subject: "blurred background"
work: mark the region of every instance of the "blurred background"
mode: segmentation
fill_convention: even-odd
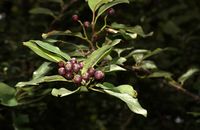
[[[14,107],[10,107],[0,106],[0,130],[161,130],[199,130],[200,126],[200,102],[195,101],[190,97],[170,87],[161,79],[139,79],[134,82],[134,87],[138,92],[138,97],[141,104],[148,112],[148,117],[146,118],[131,112],[123,102],[115,98],[97,93],[91,93],[75,94],[71,96],[63,98],[57,98],[47,95],[43,99],[26,106]],[[110,23],[113,21],[134,26],[138,24],[142,26],[146,33],[153,31],[154,35],[145,39],[141,38],[137,39],[135,46],[137,48],[143,48],[152,50],[158,48],[173,47],[179,51],[167,52],[157,55],[152,58],[161,69],[173,73],[173,78],[176,79],[193,66],[200,67],[200,0],[195,0],[131,0],[129,5],[124,4],[115,6],[115,15],[108,19]],[[59,4],[48,0],[0,0],[0,81],[13,86],[20,81],[28,81],[32,75],[33,71],[43,63],[43,59],[39,57],[27,48],[22,45],[22,42],[32,39],[41,39],[41,34],[53,29],[61,30],[69,28],[77,29],[77,25],[72,22],[71,17],[74,13],[79,14],[82,20],[91,20],[90,11],[85,0],[65,0],[65,4],[70,4],[60,21],[56,21],[51,17],[47,15],[37,15],[29,13],[32,8],[39,7],[45,7],[50,9],[59,14],[60,9]],[[196,95],[200,95],[200,75],[198,72],[188,80],[183,87]],[[114,82],[124,82],[132,79],[123,79],[122,81],[118,80]],[[127,73],[119,73],[118,79],[122,79],[122,75]],[[49,84],[49,87],[61,84]],[[37,90],[34,94],[37,95]]]

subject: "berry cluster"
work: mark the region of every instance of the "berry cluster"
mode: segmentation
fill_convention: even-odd
[[[83,62],[78,62],[76,58],[73,58],[69,61],[68,61],[65,63],[62,61],[59,62],[58,65],[59,66],[58,71],[59,75],[63,76],[64,77],[68,80],[72,80],[75,84],[83,84],[87,82],[92,79],[98,80],[99,81],[103,79],[105,75],[102,71],[98,70],[95,70],[93,67],[89,68],[87,72],[81,75],[80,73],[82,68],[84,67]]]

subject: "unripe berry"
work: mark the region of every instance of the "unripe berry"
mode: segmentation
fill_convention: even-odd
[[[62,76],[66,74],[66,71],[64,67],[60,67],[58,70],[59,75],[63,75]]]
[[[85,21],[84,24],[84,25],[85,28],[89,28],[90,26],[90,22],[89,21]]]
[[[67,72],[69,73],[66,73],[64,77],[68,80],[72,80],[74,77],[73,73]]]
[[[77,63],[77,59],[75,58],[71,58],[70,62],[73,64]]]
[[[83,74],[82,77],[83,80],[88,81],[90,77],[89,73],[87,72]]]
[[[80,67],[78,63],[76,63],[72,65],[73,67],[73,71],[76,73],[78,73],[80,69]]]
[[[95,71],[95,69],[91,67],[92,68],[89,68],[87,72],[88,72],[89,76],[92,77],[94,75]]]
[[[76,22],[79,20],[79,16],[75,14],[76,15],[72,15],[72,19],[75,23]]]
[[[67,72],[72,71],[73,67],[73,64],[70,62],[66,62],[65,67],[65,68]]]
[[[80,69],[82,69],[84,65],[84,63],[83,62],[79,62]]]
[[[64,67],[65,63],[63,61],[59,61],[58,64],[59,67]]]
[[[107,11],[108,14],[110,15],[114,15],[115,14],[115,10],[113,8],[109,8]]]
[[[75,75],[73,79],[73,82],[76,84],[80,84],[82,81],[82,77],[79,75]]]
[[[99,70],[95,72],[94,75],[94,76],[96,80],[100,80],[104,78],[105,74],[101,71]]]

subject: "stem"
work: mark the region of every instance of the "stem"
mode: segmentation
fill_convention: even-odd
[[[87,40],[88,38],[85,27],[84,27],[83,23],[79,20],[78,21],[80,24],[83,30],[84,36]]]
[[[97,35],[101,33],[107,26],[107,14],[104,18],[104,26],[95,34]]]

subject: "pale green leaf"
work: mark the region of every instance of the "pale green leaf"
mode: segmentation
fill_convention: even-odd
[[[2,82],[0,82],[0,104],[7,106],[17,106],[18,104],[17,100],[15,99],[15,95],[16,89],[12,87],[11,87],[6,84]]]
[[[104,71],[107,72],[121,71],[125,71],[127,70],[115,64],[110,64],[112,65],[106,66]]]
[[[146,77],[150,78],[162,78],[171,79],[172,75],[171,73],[164,71],[156,71],[158,72],[154,72]]]
[[[51,76],[46,76],[35,79],[25,82],[20,82],[16,84],[16,87],[23,87],[33,85],[39,85],[41,83],[53,82],[60,81],[64,81],[62,82],[68,81],[62,76],[58,75],[55,75]]]
[[[180,77],[179,77],[178,81],[183,85],[185,81],[191,77],[191,76],[200,71],[199,68],[193,67],[191,68],[185,73]]]
[[[49,44],[49,43],[37,40],[31,40],[31,41],[36,43],[37,45],[46,50],[56,54],[66,59],[66,60],[70,60],[71,59],[69,55],[63,52],[56,46]]]
[[[35,14],[42,14],[49,15],[55,18],[56,18],[56,17],[53,12],[49,9],[48,8],[36,7],[38,8],[34,8],[29,11],[30,13]]]
[[[92,53],[84,62],[84,66],[81,72],[83,74],[91,67],[93,67],[95,65],[105,57],[109,54],[112,49],[112,47],[118,44],[118,42],[119,44],[121,40],[119,39],[117,39],[113,41],[112,42],[107,44],[108,45],[105,45],[100,48],[99,48]]]
[[[50,64],[52,63],[48,62],[44,62],[37,70],[33,72],[33,77],[32,75],[33,79],[36,79],[44,76],[53,68],[49,66],[51,65]]]
[[[156,64],[152,61],[145,60],[143,61],[139,64],[139,68],[140,66],[141,68],[149,70],[149,69],[152,70],[157,69],[157,68]]]
[[[80,87],[78,88],[77,89],[72,91],[65,88],[62,88],[58,89],[54,88],[51,93],[53,96],[60,97],[58,96],[62,97],[70,95],[79,91],[80,89]]]
[[[36,43],[29,41],[28,42],[24,42],[23,44],[28,47],[38,55],[50,61],[55,62],[63,61],[63,59],[56,54],[51,53],[37,46]]]
[[[112,0],[88,0],[88,4],[90,8],[92,11],[92,12],[96,12],[94,11],[98,10],[99,7],[106,3],[107,3],[111,1],[114,1]]]

